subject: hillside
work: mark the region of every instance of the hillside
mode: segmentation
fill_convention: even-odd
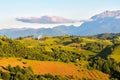
[[[119,56],[118,58],[119,52],[119,48],[120,40],[119,35],[115,35],[116,36],[110,39],[105,36],[105,38],[103,33],[102,37],[98,35],[96,36],[68,36],[68,35],[52,37],[53,36],[45,36],[39,39],[31,36],[25,37],[20,37],[16,39],[7,38],[6,36],[1,36],[0,39],[0,54],[1,60],[0,58],[1,68],[4,72],[5,71],[4,68],[7,69],[4,67],[10,64],[11,64],[12,67],[15,67],[17,65],[21,66],[23,68],[31,66],[32,69],[35,74],[44,75],[48,73],[53,74],[51,75],[59,75],[63,76],[68,75],[74,75],[76,79],[76,75],[81,78],[92,79],[91,76],[95,79],[101,79],[101,76],[108,74],[109,74],[111,80],[112,79],[119,79],[120,70],[119,69]],[[112,35],[110,35],[109,37],[114,36]],[[117,73],[115,76],[114,74],[117,72]],[[110,65],[113,64],[114,64],[114,66]],[[53,78],[55,76],[51,77]],[[104,78],[109,78],[107,77],[106,77]],[[85,74],[87,75],[82,75]],[[14,60],[14,64],[13,62]]]
[[[120,50],[120,36],[114,36],[112,40],[112,37],[111,39],[114,45],[106,47],[106,48],[101,51],[101,52],[97,55],[102,57],[105,58],[109,58],[107,57],[112,58],[115,60],[119,62],[119,58],[120,52],[119,54]]]
[[[50,73],[50,74],[54,75],[69,76],[73,76],[73,78],[77,78],[76,77],[80,78],[93,79],[98,80],[105,79],[103,80],[108,80],[109,76],[99,71],[93,70],[88,70],[84,68],[80,68],[71,63],[66,63],[68,64],[60,62],[44,61],[27,60],[23,59],[9,58],[1,58],[0,61],[0,66],[3,66],[1,67],[0,68],[2,68],[4,71],[3,67],[5,67],[10,64],[10,65],[14,67],[15,66],[19,65],[21,67],[27,67],[29,66],[33,69],[34,73],[42,75]],[[14,64],[13,62],[14,60]],[[27,64],[24,64],[25,63]]]
[[[99,52],[99,56],[103,57],[104,58],[111,58],[118,62],[120,62],[120,58],[119,60],[120,56],[120,45],[115,45],[111,47],[109,47],[105,49],[100,53]]]
[[[115,47],[114,48],[114,49],[110,55],[108,56],[111,58],[112,58],[118,62],[120,62],[120,58],[119,60],[120,56],[120,45]]]

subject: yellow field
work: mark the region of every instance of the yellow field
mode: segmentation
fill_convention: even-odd
[[[45,74],[49,73],[53,75],[57,75],[66,76],[72,75],[74,77],[86,78],[98,80],[109,80],[109,76],[99,71],[95,70],[89,70],[84,68],[80,68],[71,63],[53,62],[55,61],[44,61],[28,60],[23,59],[11,58],[0,58],[0,69],[4,70],[1,68],[7,66],[10,64],[11,66],[15,66],[19,65],[21,67],[26,67],[31,66],[31,67],[33,70],[35,74]]]

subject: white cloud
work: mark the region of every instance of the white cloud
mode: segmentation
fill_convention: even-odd
[[[14,20],[15,19],[9,19],[11,20],[6,20],[1,23],[0,25],[0,29],[4,29],[13,28],[35,28],[33,29],[42,28],[51,28],[61,25],[69,26],[72,25],[76,26],[76,27],[81,25],[83,22],[67,23],[63,23],[55,24],[43,24],[33,23],[35,24],[31,23],[26,23]]]
[[[17,21],[20,21],[26,23],[33,23],[46,24],[55,24],[68,23],[73,23],[77,21],[75,21],[70,19],[66,19],[62,17],[52,16],[43,16],[41,17],[24,17],[16,18]]]

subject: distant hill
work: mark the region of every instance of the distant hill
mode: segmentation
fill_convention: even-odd
[[[17,28],[8,29],[4,29],[0,30],[0,35],[5,35],[11,38],[15,38],[29,36],[34,35],[32,36],[37,36],[41,35],[46,36],[61,36],[65,34],[72,35],[76,35],[79,33],[75,30],[78,30],[77,27],[73,26],[69,26],[69,27],[62,25],[60,26],[59,26],[52,28],[40,28],[38,29],[26,28],[17,29]]]
[[[102,34],[101,34],[90,36],[89,37],[97,38],[102,39],[107,39],[112,40],[117,37],[120,36],[120,33],[104,33]]]
[[[84,23],[80,26],[76,27],[72,25],[70,26],[64,26],[64,25],[53,27],[55,28],[46,28],[34,29],[30,28],[14,29],[4,29],[0,30],[0,35],[5,35],[12,38],[22,37],[32,35],[37,36],[41,35],[56,36],[60,36],[66,34],[71,35],[82,36],[95,35],[105,33],[120,33],[120,10],[116,11],[106,11],[102,13],[96,15],[90,18],[90,20],[84,21]]]

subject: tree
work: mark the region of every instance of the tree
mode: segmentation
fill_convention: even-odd
[[[3,72],[1,75],[3,80],[9,80],[11,76],[10,75],[8,72]]]

